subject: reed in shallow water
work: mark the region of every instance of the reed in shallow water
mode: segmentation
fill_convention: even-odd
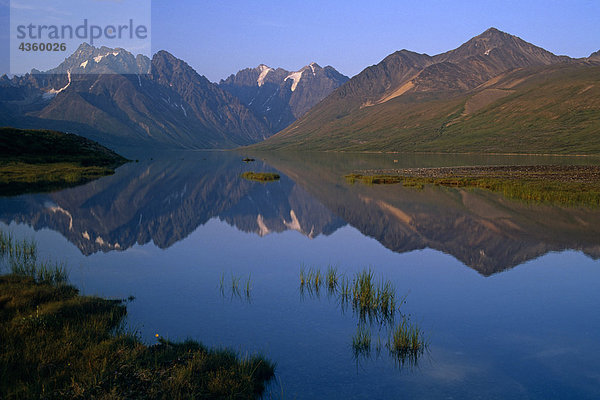
[[[339,273],[337,268],[329,266],[325,275],[325,281],[328,288],[338,296],[338,301],[343,313],[350,304],[354,313],[358,318],[358,328],[352,339],[352,349],[354,358],[369,358],[371,354],[372,342],[371,326],[376,323],[380,330],[388,331],[389,336],[386,345],[390,355],[401,366],[407,363],[414,366],[418,359],[424,352],[427,346],[422,330],[415,324],[410,323],[406,317],[400,313],[399,304],[403,303],[404,299],[397,300],[395,287],[391,281],[381,278],[378,281],[372,268],[367,268],[355,273],[351,279]],[[303,265],[300,271],[300,289],[302,295],[307,287],[310,294],[314,293],[315,281],[320,282],[321,271],[311,268],[307,270]],[[381,353],[382,345],[379,335],[376,347],[377,353]],[[401,322],[394,324],[397,315],[401,316]]]

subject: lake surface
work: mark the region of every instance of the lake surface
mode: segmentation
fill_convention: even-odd
[[[243,163],[243,155],[232,153],[186,152],[124,165],[115,175],[75,188],[53,193],[0,199],[0,226],[21,236],[36,238],[43,256],[68,263],[71,281],[85,293],[117,298],[136,297],[128,306],[128,323],[149,343],[153,343],[155,333],[173,340],[192,338],[211,346],[224,346],[246,353],[260,352],[277,363],[277,378],[266,397],[293,399],[364,399],[415,398],[474,399],[600,399],[600,210],[525,204],[489,192],[429,187],[419,190],[395,185],[383,186],[349,185],[342,176],[357,169],[429,166],[598,163],[598,159],[550,157],[301,154],[255,155],[257,162]],[[336,294],[300,290],[300,269],[326,269],[331,264],[348,277],[369,267],[378,279],[389,280],[404,303],[400,306],[401,315],[424,332],[429,347],[415,362],[400,363],[385,347],[389,329],[376,322],[365,324],[373,340],[371,351],[357,354],[351,345],[361,319],[350,309],[342,307]],[[280,181],[265,184],[243,180],[239,174],[250,170],[281,173]],[[239,281],[239,292],[232,287]]]

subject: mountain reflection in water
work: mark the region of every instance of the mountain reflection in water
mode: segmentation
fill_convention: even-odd
[[[6,223],[25,223],[37,230],[44,228],[58,231],[87,255],[100,251],[123,251],[134,245],[153,241],[159,248],[167,248],[186,237],[211,219],[217,218],[242,231],[261,235],[288,230],[295,230],[310,238],[330,234],[348,223],[364,235],[374,238],[390,250],[401,253],[426,248],[432,248],[449,254],[486,276],[508,269],[552,251],[578,250],[594,258],[600,257],[600,210],[523,204],[486,191],[429,187],[419,190],[398,185],[381,186],[349,185],[342,176],[355,168],[367,168],[373,163],[390,162],[389,157],[369,158],[325,154],[311,157],[297,155],[267,154],[262,161],[243,163],[241,155],[233,153],[189,153],[170,158],[128,164],[118,169],[116,174],[82,186],[54,193],[0,199],[0,219]],[[404,166],[457,164],[464,160],[412,156],[399,161]],[[252,182],[239,177],[245,171],[276,171],[282,174],[281,181],[266,183]],[[548,162],[541,158],[535,162]],[[474,163],[488,162],[482,159]],[[530,163],[533,159],[521,159]]]

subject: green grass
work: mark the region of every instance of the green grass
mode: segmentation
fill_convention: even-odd
[[[72,163],[34,164],[30,164],[15,162],[11,162],[6,164],[0,164],[0,196],[9,196],[27,193],[32,193],[49,192],[80,185],[107,175],[114,174],[114,170],[110,168],[101,166],[82,166]]]
[[[307,270],[305,266],[301,267],[299,276],[300,278],[300,289],[303,294],[306,289],[309,294],[314,294],[319,295],[321,287],[325,286],[329,295],[336,294],[339,282],[342,277],[335,266],[329,265],[325,274],[318,269],[308,268]]]
[[[600,171],[597,167],[575,166],[539,166],[535,167],[501,167],[443,168],[439,170],[453,170],[444,172],[429,171],[432,176],[394,175],[364,175],[356,173],[344,176],[351,185],[357,181],[370,185],[384,183],[390,184],[399,183],[406,187],[421,189],[426,185],[460,188],[482,189],[502,194],[505,198],[538,204],[546,204],[571,207],[575,206],[600,207]]]
[[[354,315],[358,318],[357,329],[352,338],[351,347],[355,360],[371,358],[373,344],[371,326],[377,326],[378,333],[387,330],[389,336],[386,346],[390,356],[399,366],[410,365],[415,365],[428,346],[423,333],[417,325],[409,323],[408,319],[400,311],[399,305],[405,302],[405,298],[397,300],[396,290],[391,281],[381,278],[377,279],[372,269],[366,268],[354,274],[351,278],[339,273],[338,268],[328,265],[325,282],[330,294],[337,294],[337,302],[343,313],[350,304]],[[315,284],[317,277],[322,275],[317,268],[307,268],[302,264],[299,275],[301,296],[306,289],[311,294],[319,294]],[[375,347],[378,357],[382,347],[381,337],[379,337]],[[396,324],[397,315],[401,317],[401,322]]]
[[[388,184],[396,184],[402,181],[401,177],[394,175],[381,175],[383,174],[373,175],[349,174],[344,176],[346,180],[349,184],[353,184],[357,182],[360,182],[367,185]]]
[[[337,268],[333,266],[329,265],[327,269],[326,275],[326,279],[327,285],[329,291],[333,291],[337,288],[339,279],[339,276]]]
[[[247,279],[243,281],[241,277],[231,273],[230,281],[230,285],[225,285],[226,277],[225,271],[223,272],[219,279],[219,290],[222,297],[225,297],[227,291],[229,293],[231,298],[237,298],[241,299],[243,293],[243,296],[249,303],[251,299],[252,284],[251,283],[251,275],[248,275]]]
[[[600,182],[565,182],[549,180],[532,180],[528,179],[518,180],[487,178],[404,178],[402,183],[406,186],[420,186],[424,184],[430,184],[439,186],[482,189],[503,194],[507,198],[528,202],[567,206],[577,206],[600,207]]]
[[[342,276],[339,288],[340,300],[340,302],[343,307],[350,302],[350,301],[352,297],[351,284],[350,279],[344,276]]]
[[[257,398],[264,392],[264,384],[274,377],[274,364],[260,356],[241,356],[227,349],[209,349],[194,341],[174,343],[159,336],[156,344],[146,345],[135,335],[124,330],[125,301],[79,295],[77,289],[67,283],[67,278],[63,268],[37,262],[37,252],[32,242],[17,240],[9,233],[0,235],[1,264],[9,274],[0,276],[0,399],[40,398],[49,399],[81,399],[85,398],[118,399],[140,398],[149,399],[184,398],[205,398],[250,399]]]
[[[280,175],[275,173],[263,173],[255,172],[249,171],[251,172],[246,172],[242,173],[241,177],[247,180],[261,182],[269,182],[276,181],[280,179]]]
[[[354,309],[358,311],[362,320],[367,317],[385,321],[392,321],[396,311],[396,298],[395,289],[390,281],[381,279],[379,283],[375,282],[374,273],[371,269],[366,269],[356,274],[353,281],[352,300]]]
[[[416,364],[419,358],[424,352],[427,346],[427,344],[423,333],[418,326],[412,324],[404,317],[401,322],[397,324],[390,334],[386,345],[390,352],[401,365],[403,365],[407,362],[411,364]]]
[[[352,339],[352,345],[353,355],[356,360],[361,357],[366,358],[370,356],[372,344],[372,339],[370,329],[363,324],[359,324],[356,332]]]
[[[0,272],[8,272],[13,275],[31,278],[38,283],[60,284],[67,281],[67,273],[65,265],[60,263],[53,263],[45,260],[39,261],[38,256],[37,245],[34,241],[25,239],[17,240],[12,233],[6,233],[0,230]]]
[[[365,269],[355,274],[351,280],[339,273],[337,268],[330,265],[324,275],[319,269],[301,267],[300,273],[300,289],[302,293],[307,288],[309,292],[318,294],[322,285],[326,286],[329,294],[337,294],[339,302],[342,306],[352,303],[352,309],[359,315],[361,322],[367,319],[382,321],[392,321],[397,309],[397,303],[395,289],[392,283],[388,280],[381,279],[377,283],[374,273],[371,269]]]

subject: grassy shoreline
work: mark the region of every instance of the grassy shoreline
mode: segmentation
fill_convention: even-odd
[[[138,335],[127,331],[124,324],[127,300],[113,300],[80,295],[77,289],[67,283],[67,275],[63,266],[38,261],[35,242],[17,240],[11,235],[0,232],[0,265],[8,274],[0,276],[0,399],[36,398],[60,399],[101,398],[122,399],[127,398],[161,399],[172,398],[225,398],[248,399],[258,398],[274,375],[274,364],[260,356],[241,357],[235,352],[225,349],[210,349],[194,341],[175,343],[158,336],[156,344],[148,345],[142,342]]]
[[[31,164],[19,162],[11,162],[4,164],[0,163],[0,195],[5,196],[10,196],[31,193],[49,192],[76,186],[80,185],[107,175],[111,175],[115,173],[114,169],[108,167],[98,166],[82,166],[72,163]]]
[[[600,167],[596,166],[476,166],[468,167],[421,168],[388,170],[373,170],[350,174],[344,176],[349,184],[360,182],[368,185],[401,183],[403,186],[421,189],[426,185],[473,189],[481,189],[499,193],[510,199],[533,203],[575,207],[573,206],[600,207]]]
[[[95,142],[76,135],[53,131],[33,130],[25,130],[10,128],[0,128],[0,196],[12,196],[26,193],[47,192],[79,185],[114,173],[114,169],[128,161],[119,155]]]

